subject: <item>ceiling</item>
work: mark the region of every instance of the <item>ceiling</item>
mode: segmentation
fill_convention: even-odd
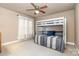
[[[36,14],[35,16],[33,11],[26,11],[26,9],[30,9],[34,7],[29,3],[0,3],[0,6],[14,11],[24,14],[30,16],[35,17],[39,17],[44,16],[55,13],[67,10],[73,9],[75,5],[74,3],[35,3],[35,5],[44,6],[42,5],[47,5],[49,7],[47,9],[43,9],[47,12],[45,14],[41,14],[41,13],[37,15]]]

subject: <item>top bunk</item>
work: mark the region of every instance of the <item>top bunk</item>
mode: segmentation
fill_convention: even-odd
[[[45,20],[36,21],[36,26],[38,27],[42,27],[55,25],[64,25],[65,20],[64,22],[65,18],[65,17],[59,17],[61,18],[57,18]]]

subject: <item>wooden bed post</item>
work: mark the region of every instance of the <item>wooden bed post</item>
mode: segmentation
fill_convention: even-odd
[[[0,54],[1,52],[1,31],[0,33]]]

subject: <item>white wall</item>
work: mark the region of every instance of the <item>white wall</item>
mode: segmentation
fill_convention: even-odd
[[[75,11],[76,21],[75,19],[76,23],[76,40],[78,41],[76,41],[78,44],[79,47],[79,4],[76,4]]]
[[[67,20],[67,31],[68,29],[67,34],[68,37],[67,42],[71,42],[74,43],[75,37],[75,33],[74,24],[75,26],[74,21],[74,10],[69,10],[67,11],[61,12],[54,14],[42,17],[39,17],[35,20],[42,20],[49,19],[56,18],[60,17],[65,16]]]
[[[2,34],[2,42],[4,43],[17,40],[18,28],[18,20],[17,13],[13,11],[0,7],[0,31]],[[26,17],[27,17],[27,16],[26,15]]]
[[[17,35],[18,23],[17,13],[14,12],[4,8],[0,7],[0,31],[2,34],[2,42],[8,42],[16,40]]]

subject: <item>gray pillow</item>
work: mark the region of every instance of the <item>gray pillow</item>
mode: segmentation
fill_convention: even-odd
[[[55,36],[62,36],[63,34],[63,32],[59,31],[61,32],[55,32]]]

